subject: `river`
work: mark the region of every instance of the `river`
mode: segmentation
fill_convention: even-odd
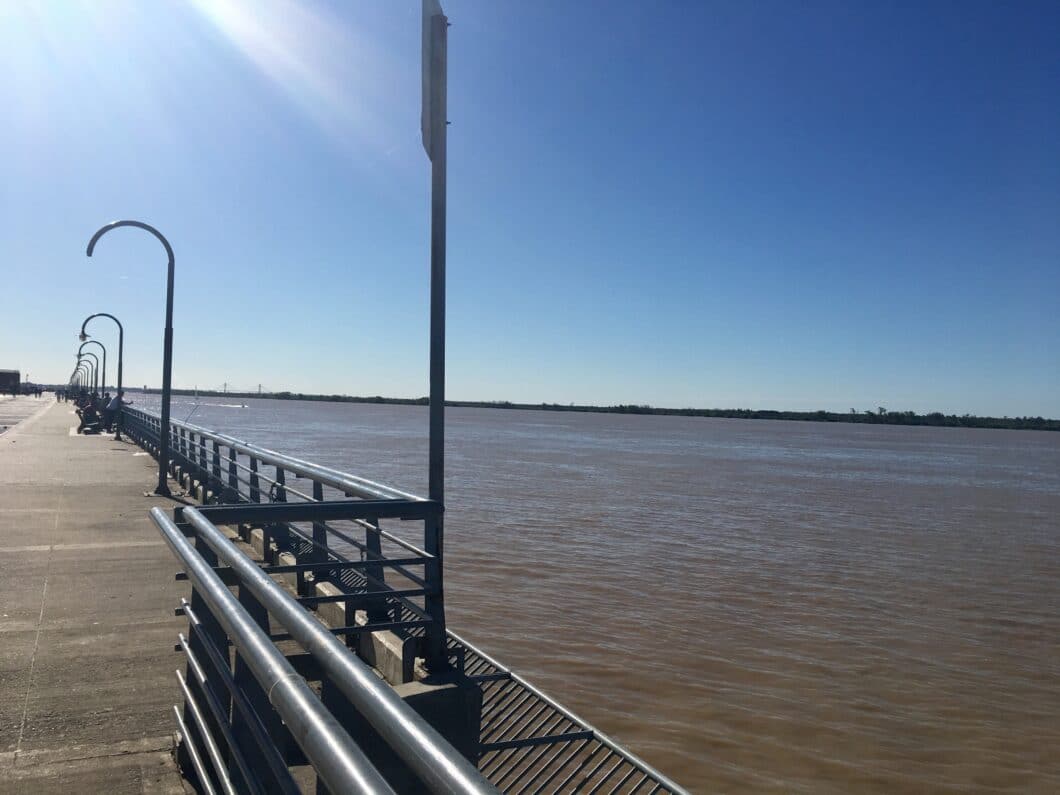
[[[447,412],[446,584],[449,625],[695,792],[919,793],[1060,792],[1060,433],[455,408]],[[422,494],[426,492],[426,411],[424,407],[182,397],[174,400],[172,415],[300,457]],[[128,396],[150,408],[152,397]]]

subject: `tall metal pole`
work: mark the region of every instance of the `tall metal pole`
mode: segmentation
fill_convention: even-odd
[[[431,115],[431,181],[430,354],[429,477],[428,492],[431,499],[442,502],[444,498],[444,443],[446,271],[446,69],[447,19],[441,12],[431,16],[431,68],[430,93]]]
[[[170,409],[172,362],[172,343],[173,331],[172,324],[175,260],[172,248],[168,241],[157,229],[143,222],[132,220],[119,220],[101,227],[91,238],[85,253],[91,258],[96,243],[104,234],[119,227],[130,226],[144,230],[155,236],[163,245],[168,256],[167,271],[167,293],[163,353],[162,396],[160,427],[158,481],[155,493],[160,496],[171,496],[167,481],[167,473],[169,461]]]
[[[437,0],[423,0],[423,33],[424,87],[422,129],[425,147],[431,163],[430,328],[428,492],[430,498],[444,507],[444,457],[446,294],[446,166],[447,106],[447,35],[448,21]],[[431,566],[432,594],[427,603],[433,624],[427,630],[425,660],[428,668],[436,671],[448,668],[448,657],[445,646],[445,618],[443,576],[444,544],[444,520],[440,514],[426,534],[427,550],[433,557]]]
[[[116,387],[119,399],[123,391],[123,325],[116,317],[108,313],[101,313],[90,314],[83,322],[79,336],[82,341],[87,340],[89,336],[86,332],[87,323],[97,317],[105,317],[111,319],[117,324],[119,332],[119,343]],[[121,431],[123,419],[123,412],[119,409],[115,424],[115,441],[121,441]]]
[[[97,340],[85,340],[81,345],[79,349],[79,353],[83,350],[84,346],[90,344],[94,344],[99,346],[102,352],[102,360],[101,381],[100,386],[104,391],[106,387],[106,359],[107,355],[105,346]]]

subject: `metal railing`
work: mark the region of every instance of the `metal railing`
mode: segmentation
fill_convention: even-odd
[[[365,719],[429,791],[439,793],[484,793],[497,792],[465,757],[414,711],[363,662],[214,525],[193,507],[181,510],[182,528],[157,507],[150,514],[193,584],[192,599],[182,607],[191,625],[191,640],[181,639],[198,694],[186,680],[181,682],[187,702],[181,730],[192,740],[189,752],[201,782],[218,783],[224,791],[288,791],[295,782],[283,764],[252,765],[264,753],[283,759],[284,738],[289,736],[304,753],[319,779],[333,792],[394,792],[335,717],[342,699]],[[308,655],[301,668],[312,662],[322,687],[319,699],[269,634],[273,622],[281,625]],[[214,569],[222,566],[238,589],[238,599]],[[212,763],[212,772],[202,763],[203,747]],[[235,653],[235,664],[229,667],[229,643]],[[214,732],[200,703],[207,703]],[[195,735],[189,734],[188,713],[194,721]],[[283,720],[282,727],[269,718],[274,714]],[[189,529],[195,545],[183,536]],[[257,724],[258,733],[250,732],[250,724]],[[233,704],[238,695],[245,704]],[[233,764],[226,764],[224,750]],[[238,772],[239,786],[232,782]]]
[[[334,522],[321,515],[300,524],[283,518],[274,511],[237,521],[246,539],[253,521],[263,526],[266,561],[273,565],[283,552],[300,559],[298,590],[305,600],[317,604],[331,597],[314,595],[315,584],[327,581],[360,599],[344,600],[351,620],[355,611],[366,606],[373,631],[421,628],[420,652],[431,669],[445,669],[448,663],[445,647],[445,622],[442,581],[441,505],[367,479],[339,472],[185,422],[170,421],[170,471],[199,501],[232,504],[312,503],[356,497],[376,508],[354,517],[334,515]],[[160,417],[140,410],[124,407],[125,431],[157,457],[159,448]],[[422,541],[418,544],[406,539],[408,522],[423,522]],[[405,533],[392,532],[382,527],[382,519],[401,521]],[[369,631],[351,625],[350,633]]]
[[[430,534],[430,518],[441,509],[437,504],[374,482],[291,457],[187,423],[171,423],[171,471],[206,505],[178,510],[174,525],[195,536],[197,553],[208,559],[214,575],[227,586],[239,586],[239,601],[267,625],[271,609],[264,609],[243,578],[283,590],[271,577],[289,578],[294,594],[285,594],[283,628],[267,636],[272,644],[307,641],[290,629],[291,622],[308,631],[295,612],[315,627],[312,638],[356,661],[346,648],[370,633],[388,631],[401,642],[408,657],[426,656],[430,632],[439,628],[426,606],[432,573],[440,574],[440,555],[432,554],[429,537],[419,547],[382,522],[424,522],[424,534]],[[443,628],[443,659],[477,685],[482,695],[477,749],[471,754],[483,776],[501,791],[513,793],[683,793],[684,789],[470,643]],[[158,417],[126,407],[126,432],[157,456]],[[218,632],[215,621],[196,609],[194,602],[186,607],[192,635],[181,647],[196,653],[190,639]],[[322,667],[304,654],[290,657],[297,671],[313,681],[321,681]],[[189,660],[189,680],[208,678],[211,672]],[[413,659],[406,659],[400,681],[414,678]],[[194,713],[185,705],[185,728],[194,731]],[[229,685],[222,674],[214,690],[225,693]],[[233,527],[233,544],[218,527]],[[209,746],[198,755],[203,766],[210,757]],[[269,771],[281,763],[261,757]],[[220,566],[214,544],[227,554]],[[254,561],[242,549],[261,557]]]

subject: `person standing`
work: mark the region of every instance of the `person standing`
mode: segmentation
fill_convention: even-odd
[[[120,411],[122,406],[131,404],[131,401],[127,401],[123,400],[124,390],[119,390],[106,404],[103,413],[103,422],[106,432],[112,431],[112,426]]]

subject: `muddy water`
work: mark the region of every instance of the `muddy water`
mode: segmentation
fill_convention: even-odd
[[[1060,434],[564,413],[453,409],[448,424],[447,600],[450,625],[696,792],[1060,792]],[[288,453],[424,494],[426,410],[416,407],[255,401],[205,399],[190,419]],[[175,401],[173,417],[184,420],[194,403]]]

